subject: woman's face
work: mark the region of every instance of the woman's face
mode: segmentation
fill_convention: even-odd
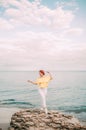
[[[43,75],[43,73],[39,72],[40,77],[44,76]]]

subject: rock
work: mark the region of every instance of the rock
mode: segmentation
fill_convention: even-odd
[[[14,127],[20,129],[21,128],[21,124],[17,122],[15,124],[14,122]]]
[[[34,122],[28,121],[30,122],[26,122],[25,125],[28,126],[34,126]]]
[[[54,123],[61,124],[63,122],[58,118],[54,117],[53,120]]]
[[[8,130],[14,130],[14,128],[13,127],[9,127]]]
[[[48,125],[54,128],[61,128],[61,125],[59,124],[51,123]]]
[[[47,115],[44,113],[45,112],[37,109],[26,109],[28,110],[24,110],[13,114],[11,120],[10,125],[10,129],[8,130],[86,130],[86,127],[81,125],[81,123],[77,120],[79,119],[77,119],[72,116],[68,115],[55,111],[49,111]]]
[[[47,124],[52,122],[52,120],[50,119],[43,118],[42,121],[46,123],[47,123]]]

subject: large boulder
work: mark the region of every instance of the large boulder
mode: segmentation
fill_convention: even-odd
[[[20,111],[12,115],[11,122],[10,121],[10,126],[9,130],[86,130],[86,127],[81,125],[79,121],[74,117],[73,116],[64,114],[56,111],[52,111],[50,110],[47,115],[44,112],[44,111],[36,109],[30,109],[26,110]]]

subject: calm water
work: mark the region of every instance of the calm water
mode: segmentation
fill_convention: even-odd
[[[72,114],[77,117],[83,121],[86,121],[86,72],[60,72],[56,71],[58,72],[51,72],[53,76],[53,80],[50,83],[48,89],[47,103],[48,109],[52,109],[65,112],[65,113]],[[28,79],[35,81],[38,76],[38,72],[32,72],[26,71],[28,72],[0,72],[0,107],[13,107],[28,108],[32,108],[34,107],[39,108],[40,106],[40,97],[38,91],[38,87],[27,82]]]

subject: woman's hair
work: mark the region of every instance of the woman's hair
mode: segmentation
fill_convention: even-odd
[[[39,72],[43,74],[44,76],[45,74],[44,70],[39,70]]]

